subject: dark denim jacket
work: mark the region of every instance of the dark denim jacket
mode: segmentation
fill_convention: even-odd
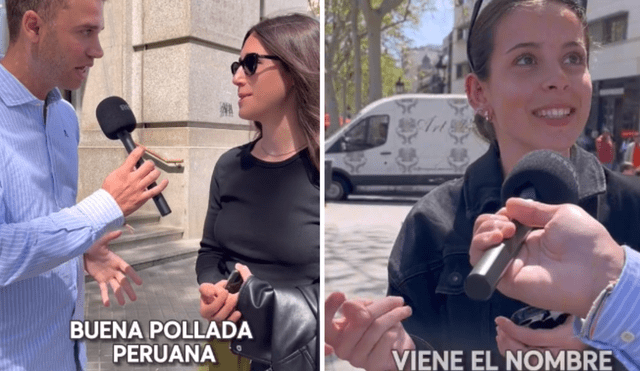
[[[498,358],[494,318],[498,316],[510,317],[514,311],[524,306],[521,302],[510,299],[496,291],[490,300],[483,302],[473,301],[464,294],[463,283],[471,268],[469,261],[469,250],[472,234],[473,223],[480,214],[497,212],[501,206],[500,193],[503,180],[497,147],[492,145],[486,154],[469,166],[463,177],[443,184],[422,198],[413,208],[407,217],[396,241],[389,260],[389,295],[401,295],[413,310],[413,315],[402,324],[410,334],[424,339],[437,350],[464,350],[466,355],[471,350],[490,349],[494,351],[493,359]],[[618,243],[640,250],[640,180],[636,177],[627,177],[604,169],[595,157],[578,147],[572,147],[571,160],[578,172],[579,193],[580,197],[579,205],[602,223]]]

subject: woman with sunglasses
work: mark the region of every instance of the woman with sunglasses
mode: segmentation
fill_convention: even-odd
[[[553,150],[571,160],[577,170],[580,193],[579,206],[603,224],[618,243],[640,249],[640,185],[602,167],[596,158],[574,144],[587,123],[591,104],[592,88],[588,66],[589,46],[584,9],[574,0],[492,0],[476,17],[480,4],[476,4],[468,44],[468,57],[472,72],[465,80],[469,102],[476,111],[475,124],[478,130],[491,144],[487,153],[468,167],[463,178],[447,182],[423,197],[407,216],[390,256],[388,297],[371,303],[347,300],[338,292],[326,299],[325,339],[339,357],[368,370],[396,370],[390,351],[432,347],[437,350],[462,350],[467,368],[471,369],[471,350],[492,350],[491,363],[481,362],[483,366],[502,364],[498,352],[534,349],[556,351],[562,349],[585,349],[585,345],[572,335],[572,318],[554,329],[536,330],[514,325],[508,318],[525,305],[496,292],[487,302],[474,301],[465,296],[463,284],[471,269],[469,246],[496,245],[501,241],[482,235],[501,206],[500,192],[503,181],[522,157],[533,150],[544,149]],[[341,304],[344,318],[332,319]]]
[[[282,369],[311,370],[317,368],[317,310],[319,274],[319,71],[319,22],[307,16],[294,14],[264,20],[251,28],[245,36],[238,61],[232,63],[231,68],[239,99],[239,116],[254,123],[258,133],[256,139],[223,154],[215,166],[210,188],[210,199],[196,269],[201,295],[200,314],[213,322],[246,320],[252,333],[253,341],[233,342],[233,352],[252,359],[251,370]],[[241,273],[244,282],[238,294],[226,290],[227,277],[235,269]],[[221,364],[210,369],[246,369],[245,361],[238,361],[240,366]]]

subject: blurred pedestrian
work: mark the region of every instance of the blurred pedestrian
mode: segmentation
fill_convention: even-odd
[[[609,129],[604,128],[601,135],[595,141],[597,156],[603,166],[607,167],[608,169],[612,170],[615,160],[615,152],[614,150],[615,146],[610,133]]]
[[[626,149],[625,154],[624,161],[632,163],[635,168],[640,168],[640,132],[635,134],[633,142],[628,145]]]
[[[620,172],[624,175],[634,175],[636,174],[636,170],[631,162],[623,162],[620,166]]]

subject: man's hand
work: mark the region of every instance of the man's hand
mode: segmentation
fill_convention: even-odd
[[[497,334],[496,340],[500,352],[504,357],[507,350],[514,352],[518,350],[526,351],[531,350],[537,350],[543,352],[550,351],[556,358],[560,350],[584,350],[588,347],[573,335],[573,325],[574,319],[571,315],[562,325],[552,329],[532,329],[517,325],[510,320],[504,317],[495,318]]]
[[[351,300],[347,301],[343,293],[333,293],[325,300],[325,354],[333,350],[339,358],[349,361],[353,366],[363,368],[369,371],[378,371],[397,370],[391,351],[396,348],[402,355],[403,351],[416,349],[413,341],[402,326],[401,321],[411,316],[411,308],[404,305],[404,300],[400,297],[387,297],[374,301]],[[337,311],[341,306],[344,317],[340,318],[334,318]]]
[[[470,252],[472,266],[477,263],[484,251],[505,239],[512,237],[515,232],[515,227],[509,219],[515,219],[525,225],[540,228],[531,232],[519,254],[504,274],[497,287],[503,294],[536,307],[570,313],[585,318],[593,302],[610,281],[615,281],[620,275],[624,262],[624,251],[612,238],[604,227],[578,206],[569,204],[561,205],[548,205],[533,201],[514,198],[507,200],[506,207],[494,215],[483,214],[476,220]]]
[[[108,248],[108,243],[121,235],[122,231],[117,231],[106,234],[84,253],[84,261],[85,269],[96,281],[99,285],[104,306],[109,307],[110,302],[107,284],[111,287],[120,305],[125,305],[125,300],[122,291],[123,289],[131,301],[135,301],[137,298],[133,289],[127,277],[131,278],[138,285],[142,285],[142,280],[131,266]]]
[[[154,188],[147,190],[148,186],[158,179],[160,175],[160,171],[156,169],[153,161],[145,161],[141,167],[137,169],[135,167],[139,159],[141,159],[144,153],[144,148],[138,146],[127,158],[121,166],[106,177],[102,187],[105,190],[113,197],[125,216],[129,215],[142,206],[145,202],[159,194],[168,186],[168,180],[164,180]]]

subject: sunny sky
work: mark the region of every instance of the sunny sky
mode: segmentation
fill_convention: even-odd
[[[405,35],[409,37],[413,42],[413,47],[435,44],[436,45],[441,45],[444,38],[448,33],[452,31],[453,25],[453,0],[434,0],[437,10],[434,12],[425,12],[422,17],[421,23],[417,28],[411,27],[405,27]]]

